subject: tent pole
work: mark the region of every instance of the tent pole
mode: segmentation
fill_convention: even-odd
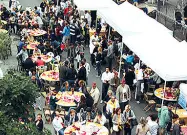
[[[97,13],[96,11],[96,17],[95,28],[97,31],[97,22],[98,18]]]
[[[111,26],[109,26],[109,30],[108,37],[108,41],[109,41],[111,29]]]
[[[121,65],[122,56],[123,50],[123,42],[121,42],[121,47],[122,45],[121,50],[120,62],[119,65],[120,63],[119,68],[119,72],[118,77],[120,78]],[[122,39],[122,41],[123,41],[123,40]]]
[[[141,62],[139,57],[139,65],[138,70],[140,70],[141,64],[140,66]]]
[[[162,106],[163,108],[165,94],[166,85],[166,81],[165,79],[164,87],[163,96],[162,102]]]

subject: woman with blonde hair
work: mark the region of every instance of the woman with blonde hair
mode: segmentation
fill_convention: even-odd
[[[149,130],[148,124],[147,123],[148,121],[143,117],[140,118],[140,123],[138,125],[136,129],[136,135],[147,135],[147,133]]]
[[[97,77],[100,77],[101,75],[101,68],[102,54],[102,48],[100,47],[98,47],[98,52],[96,56],[96,61],[97,73],[98,71]]]

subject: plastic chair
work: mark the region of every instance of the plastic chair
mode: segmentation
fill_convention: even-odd
[[[58,55],[54,58],[59,62],[60,60],[60,56]]]
[[[46,55],[53,57],[54,57],[54,53],[52,52],[48,52]]]

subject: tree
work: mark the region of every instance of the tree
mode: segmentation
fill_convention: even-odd
[[[22,123],[18,121],[16,121],[12,119],[10,119],[7,117],[1,112],[0,113],[0,134],[3,135],[28,135],[26,134],[31,135],[51,135],[51,133],[47,130],[45,128],[43,133],[39,132],[33,122],[26,123]]]
[[[29,111],[34,111],[32,107],[33,103],[35,103],[35,99],[37,98],[39,90],[35,84],[33,83],[32,82],[30,78],[26,76],[25,75],[24,73],[16,72],[12,70],[10,71],[9,71],[7,75],[6,74],[2,80],[0,80],[0,111],[8,115],[12,118],[17,118],[22,117],[29,114],[33,115],[33,113]]]
[[[16,72],[16,71],[11,70],[2,78],[4,79],[0,79],[0,135],[27,135],[25,134],[32,135],[51,135],[51,132],[46,129],[42,133],[38,131],[34,122],[35,118],[34,109],[32,105],[35,103],[35,100],[38,96],[39,90],[37,86],[32,82],[30,78],[25,75],[25,73]]]

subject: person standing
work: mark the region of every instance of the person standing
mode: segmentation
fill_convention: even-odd
[[[37,120],[35,122],[36,126],[38,130],[38,131],[42,132],[43,130],[44,125],[43,122],[42,118],[42,114],[38,114],[37,116]]]
[[[100,92],[95,82],[92,83],[92,87],[90,93],[90,94],[92,97],[94,101],[94,107],[96,107],[99,101],[100,96]]]
[[[121,109],[119,108],[117,108],[112,120],[113,124],[113,130],[114,130],[112,134],[113,135],[123,135],[123,131],[124,133],[123,128],[124,121],[125,121],[122,112],[121,114]]]
[[[140,100],[142,93],[142,92],[144,85],[144,71],[146,68],[146,66],[145,65],[141,66],[141,67],[138,71],[138,73],[136,77],[137,82],[136,83],[136,94],[135,97],[136,95],[136,100],[138,104],[140,104]]]
[[[92,20],[90,15],[87,10],[86,12],[85,10],[85,17],[88,23],[89,27],[91,27],[91,22]]]
[[[88,82],[88,78],[90,71],[90,65],[86,60],[84,57],[83,60],[85,64],[84,66],[85,66],[87,74],[86,83]]]
[[[110,81],[110,86],[114,94],[116,95],[116,91],[118,87],[120,84],[120,78],[118,76],[118,72],[114,72],[114,76]]]
[[[133,80],[135,79],[135,75],[134,70],[132,66],[129,66],[128,70],[129,71],[125,73],[125,76],[126,84],[129,85],[130,89],[133,90]]]
[[[82,80],[86,82],[86,73],[87,75],[86,71],[86,67],[85,69],[84,64],[85,64],[82,60],[80,66],[77,77],[79,83],[80,80]]]
[[[158,124],[157,119],[158,121],[158,115],[156,114],[152,114],[148,117],[151,119],[148,119],[149,133],[152,135],[157,135],[159,127]]]
[[[102,98],[101,103],[102,103],[104,99],[107,94],[108,88],[109,88],[109,84],[111,79],[112,73],[111,75],[110,71],[108,67],[106,67],[106,71],[104,72],[103,73],[101,78],[102,84]]]
[[[65,44],[65,42],[66,44],[70,36],[70,27],[68,23],[66,21],[65,23],[65,28],[64,26],[63,31],[60,31],[60,32],[63,36],[62,42]]]
[[[169,110],[173,109],[172,108],[171,104],[168,104],[168,106],[166,106],[160,107],[162,108],[158,111],[159,125],[159,135],[165,135],[166,131],[166,129],[167,131],[170,126],[170,129],[172,124],[171,120],[172,122],[172,117]]]
[[[121,110],[123,111],[124,110],[126,105],[128,105],[131,97],[131,94],[129,86],[127,85],[124,79],[121,81],[121,86],[120,84],[117,88],[116,94],[116,98],[118,99],[120,106]]]
[[[112,69],[112,62],[114,54],[113,53],[113,48],[112,41],[109,41],[108,45],[107,54],[107,61],[110,72]]]
[[[132,130],[134,125],[132,124],[132,120],[135,119],[136,119],[136,117],[133,110],[131,110],[131,106],[130,105],[126,105],[125,108],[124,112],[123,110],[123,114],[125,121],[124,128],[125,132],[125,135],[131,135],[131,130]]]
[[[140,120],[140,122],[137,126],[136,131],[136,135],[147,135],[147,133],[149,130],[148,123],[147,125],[147,120],[143,117],[141,117]]]
[[[71,87],[72,86],[73,86],[77,77],[77,72],[74,67],[74,64],[71,64],[69,69],[68,70],[66,75],[69,83]]]
[[[76,38],[76,19],[75,21],[74,19],[72,24],[70,24],[70,43],[71,43],[75,44]]]
[[[97,77],[100,77],[101,75],[101,68],[102,54],[102,49],[100,46],[98,49],[98,52],[96,56],[96,61],[97,73],[98,71]]]
[[[65,75],[67,75],[68,67],[68,61],[65,61],[64,65],[62,66],[60,66],[59,71],[60,87],[61,86],[62,88],[63,83],[67,80],[67,76]]]

